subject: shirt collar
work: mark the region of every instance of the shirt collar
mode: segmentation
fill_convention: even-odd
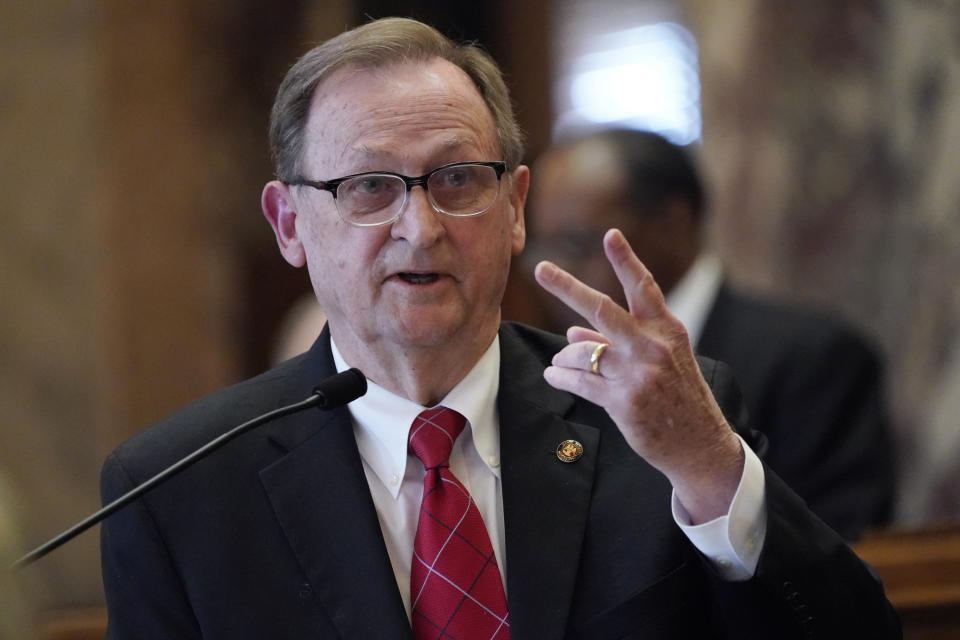
[[[399,492],[408,459],[407,440],[413,420],[425,407],[395,394],[369,380],[367,393],[346,406],[354,421],[354,429],[361,456],[396,499]],[[438,403],[466,416],[467,422],[463,436],[472,434],[470,441],[483,462],[499,478],[499,426],[496,410],[496,399],[499,386],[500,355],[498,334],[481,358],[465,377]],[[331,347],[337,372],[345,371],[351,366],[345,361],[331,338]]]
[[[722,269],[720,263],[714,256],[707,254],[700,254],[678,283],[665,298],[668,309],[685,325],[691,344],[697,345],[708,315],[722,282]]]

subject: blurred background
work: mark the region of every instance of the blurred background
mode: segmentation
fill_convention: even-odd
[[[540,0],[501,2],[205,0],[44,0],[0,3],[0,209],[5,227],[0,239],[0,474],[12,501],[0,525],[16,531],[19,547],[7,553],[13,559],[99,508],[97,479],[103,457],[126,437],[193,399],[267,368],[287,310],[310,289],[305,272],[285,264],[259,208],[260,189],[271,176],[265,127],[274,92],[289,65],[313,44],[373,17],[404,15],[422,18],[457,40],[478,40],[505,69],[528,140],[529,163],[557,136],[578,127],[616,124],[650,128],[696,151],[711,191],[711,243],[738,284],[746,289],[833,310],[871,338],[886,357],[888,398],[897,437],[901,491],[897,527],[929,527],[960,520],[960,153],[960,4],[951,0],[847,0],[840,2]],[[20,573],[48,635],[66,614],[98,616],[102,602],[96,529]],[[504,307],[505,318],[537,322],[528,275],[518,261]]]

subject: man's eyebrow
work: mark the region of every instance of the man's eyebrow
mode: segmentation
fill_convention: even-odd
[[[401,160],[404,154],[400,152],[392,145],[372,145],[364,143],[347,149],[341,154],[340,161],[346,161],[354,167],[361,167],[356,170],[379,170],[379,165],[390,163]],[[453,136],[442,141],[433,148],[429,155],[433,158],[438,158],[437,162],[444,162],[443,155],[466,148],[473,148],[479,151],[482,147],[479,140],[470,137],[460,136]],[[478,160],[485,160],[489,158],[470,158]]]
[[[365,145],[349,148],[344,151],[341,158],[348,156],[359,158],[365,161],[374,160],[390,160],[396,157],[396,153],[392,148],[382,147],[376,147]]]
[[[439,147],[441,151],[455,150],[467,146],[476,146],[477,142],[476,140],[471,139],[461,136],[457,136],[448,139],[441,143]]]
[[[362,144],[350,149],[354,153],[371,158],[385,158],[390,159],[402,154],[397,153],[394,146],[371,146],[366,144]],[[444,152],[459,149],[468,146],[478,146],[477,140],[462,136],[455,136],[442,141],[435,147],[434,152]]]

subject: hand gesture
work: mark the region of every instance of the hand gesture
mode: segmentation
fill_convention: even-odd
[[[566,332],[569,344],[556,354],[543,374],[547,382],[557,388],[571,392],[604,407],[634,451],[667,476],[695,525],[726,514],[742,473],[743,448],[725,419],[699,369],[683,324],[668,311],[661,290],[619,230],[612,229],[604,235],[603,249],[625,292],[628,309],[622,308],[607,295],[594,290],[554,264],[546,261],[538,264],[534,276],[545,289],[588,320],[594,328],[572,327]]]

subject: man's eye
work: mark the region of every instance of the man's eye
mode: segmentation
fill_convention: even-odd
[[[468,168],[456,168],[444,172],[442,176],[442,182],[444,187],[455,188],[462,187],[470,183],[472,176]]]
[[[364,195],[375,195],[384,191],[387,187],[387,182],[383,176],[368,176],[355,179],[352,186],[352,190]]]

